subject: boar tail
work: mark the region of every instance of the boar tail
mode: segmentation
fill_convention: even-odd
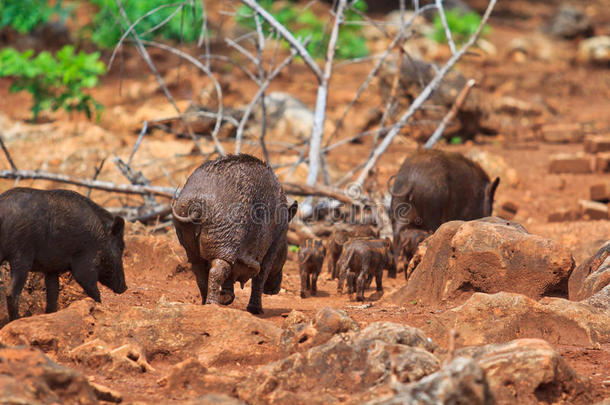
[[[171,206],[172,215],[175,220],[179,222],[188,223],[201,223],[201,217],[202,213],[196,210],[188,209],[188,213],[187,216],[182,216],[176,212],[175,205],[176,197],[175,192],[172,199]]]
[[[412,196],[408,194],[412,194],[413,189],[414,188],[410,185],[401,190],[394,190],[395,181],[397,175],[394,175],[388,180],[387,185],[387,190],[389,194],[393,197],[399,197],[401,198],[406,196],[409,195],[408,199],[411,200]]]

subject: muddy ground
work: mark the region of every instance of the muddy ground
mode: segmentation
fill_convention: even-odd
[[[539,113],[490,111],[496,135],[480,135],[462,145],[438,145],[442,149],[468,153],[475,149],[503,159],[516,172],[517,178],[512,185],[504,178],[496,195],[496,208],[509,201],[519,207],[514,219],[532,232],[558,242],[570,249],[578,265],[610,238],[610,220],[547,221],[550,214],[561,209],[578,210],[578,200],[589,198],[589,186],[610,180],[610,173],[570,174],[550,174],[548,167],[552,154],[583,151],[582,142],[555,144],[539,139],[543,126],[580,124],[584,133],[610,134],[610,72],[607,67],[578,62],[575,57],[578,40],[561,40],[541,34],[541,27],[556,6],[553,2],[534,5],[530,2],[501,2],[496,16],[491,19],[492,30],[487,38],[496,52],[477,51],[459,63],[458,68],[468,77],[475,78],[485,104],[490,105],[506,95],[534,105]],[[115,66],[92,93],[106,108],[99,124],[87,123],[82,117],[59,113],[48,115],[45,123],[27,124],[29,97],[24,94],[8,94],[9,80],[0,80],[0,125],[18,169],[39,169],[90,178],[103,157],[128,156],[143,120],[175,115],[139,56],[130,48],[121,60],[122,68]],[[201,300],[184,252],[170,226],[157,231],[136,223],[127,227],[125,262],[128,291],[119,296],[102,287],[102,308],[119,313],[131,307],[153,308],[160,299],[195,304]],[[401,308],[384,299],[405,283],[403,277],[384,280],[385,294],[366,307],[336,293],[336,284],[321,276],[318,296],[301,300],[297,262],[291,253],[285,267],[281,293],[263,298],[265,314],[260,317],[281,326],[290,311],[297,310],[309,315],[326,306],[343,309],[362,326],[382,320],[424,327],[434,315],[447,310],[448,306],[424,307],[416,303]],[[134,158],[134,169],[141,170],[156,185],[179,186],[202,159],[192,152],[192,142],[155,127]],[[78,369],[94,381],[121,392],[125,402],[144,401],[148,403],[184,400],[189,390],[168,394],[160,389],[157,380],[166,375],[173,361],[171,357],[151,360],[154,370],[137,375],[126,373],[93,373],[85,366],[65,361],[65,365]],[[610,344],[594,347],[558,345],[550,341],[576,371],[592,380],[596,401],[610,396]],[[172,56],[152,51],[161,72],[175,80],[169,84],[182,109],[194,98],[199,102],[209,100],[209,81]],[[371,63],[341,65],[333,74],[328,105],[328,133],[370,68]],[[291,92],[312,108],[315,98],[316,81],[301,62],[296,62],[271,85],[271,91]],[[417,146],[407,131],[398,138],[380,161],[370,186],[382,192],[389,177],[396,172],[405,154]],[[223,87],[225,106],[240,106],[247,102],[257,88],[238,68],[226,66],[219,77]],[[370,137],[340,148],[327,155],[331,173],[335,180],[366,158],[372,145]],[[355,105],[337,139],[348,137],[361,130],[370,111],[383,103],[374,85]],[[610,35],[610,10],[597,0],[586,7],[598,34]],[[552,50],[550,56],[542,56],[535,50],[521,57],[509,52],[510,44],[517,37],[534,44],[536,38]],[[271,133],[268,139],[273,163],[293,162],[297,153],[283,151],[283,135]],[[91,197],[100,204],[113,207],[139,198],[93,191]],[[126,181],[108,160],[98,179],[121,183]],[[63,289],[60,308],[84,296],[75,285]],[[233,308],[245,310],[249,295],[249,283],[243,290],[237,289]],[[242,367],[232,360],[218,367],[225,371],[247,374],[253,366]],[[18,184],[41,188],[67,187],[47,182],[22,180]],[[42,301],[21,310],[29,316],[43,313]],[[300,165],[290,182],[304,182],[307,167]],[[243,151],[262,156],[259,146],[248,142]],[[200,142],[208,153],[214,148],[210,139],[204,138]],[[232,54],[223,44],[215,44],[214,52]],[[14,186],[15,182],[3,180],[0,185],[2,191]],[[233,139],[222,139],[228,152],[234,147]],[[447,57],[447,50],[441,47],[434,58]],[[8,163],[2,158],[0,169],[9,169]],[[87,189],[72,187],[86,194]]]

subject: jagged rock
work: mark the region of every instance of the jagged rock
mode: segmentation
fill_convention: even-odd
[[[76,371],[57,364],[35,348],[7,348],[0,347],[0,404],[53,404],[64,403],[95,404],[99,403],[94,390],[83,375]]]
[[[396,393],[391,397],[378,399],[368,402],[367,405],[442,405],[446,404],[481,405],[490,405],[494,403],[493,397],[490,392],[484,371],[470,358],[457,357],[447,366],[435,373],[423,378],[417,382],[395,388]]]
[[[569,251],[555,242],[536,235],[529,234],[520,224],[491,217],[472,221],[452,221],[444,224],[427,240],[425,252],[419,263],[411,273],[407,284],[392,295],[390,299],[395,303],[403,305],[414,300],[426,304],[436,304],[443,301],[456,302],[463,302],[475,292],[493,293],[502,291],[517,292],[536,299],[546,295],[567,296],[567,288],[568,278],[574,266],[574,261]]]
[[[272,92],[265,95],[266,124],[269,138],[276,136],[281,137],[285,142],[287,137],[300,140],[310,139],[314,117],[313,111],[297,98],[289,93],[281,92]],[[250,130],[259,135],[262,124],[262,108],[258,102],[251,114],[248,125]]]
[[[610,311],[610,285],[608,285],[602,289],[592,296],[582,302],[605,311]]]
[[[130,307],[119,312],[107,311],[90,299],[75,302],[66,309],[51,314],[34,316],[15,320],[0,330],[0,343],[14,345],[27,344],[55,354],[60,358],[79,358],[85,362],[101,361],[100,365],[107,365],[106,360],[116,348],[122,349],[114,355],[125,357],[137,357],[143,361],[153,361],[157,357],[171,356],[177,362],[195,356],[208,367],[220,362],[238,360],[244,364],[258,364],[280,355],[277,345],[282,330],[269,321],[258,318],[244,311],[213,305],[196,305],[171,302],[159,302],[154,308]],[[86,350],[87,346],[83,346],[74,353],[70,352],[84,343],[95,339],[102,348],[96,351],[94,343]],[[248,351],[247,359],[243,355],[244,349]],[[144,367],[136,361],[138,367]]]
[[[360,329],[356,321],[349,317],[346,312],[342,310],[326,307],[317,312],[313,320],[309,321],[305,321],[290,324],[283,332],[280,339],[281,344],[285,353],[301,352],[315,346],[319,345],[328,341],[336,334],[352,331],[357,331]]]
[[[69,354],[72,359],[78,363],[84,364],[88,367],[92,369],[102,368],[107,369],[109,373],[114,373],[118,371],[142,373],[155,370],[147,361],[142,348],[133,344],[125,344],[112,350],[107,343],[99,339],[94,339],[83,344],[71,350]]]
[[[203,365],[200,361],[194,358],[190,358],[172,366],[168,375],[157,381],[158,384],[163,387],[169,392],[188,394],[196,393],[203,394],[213,392],[231,392],[239,380],[235,377],[221,374],[215,370],[209,369]]]
[[[597,36],[582,41],[579,43],[578,54],[578,59],[584,62],[593,64],[606,65],[610,63],[610,36]]]
[[[610,241],[608,241],[598,250],[596,254],[590,257],[578,266],[573,271],[568,282],[569,298],[575,301],[580,301],[590,297],[610,283]]]
[[[415,381],[437,370],[440,364],[438,359],[429,352],[437,346],[419,330],[411,327],[390,323],[374,323],[359,332],[354,331],[334,336],[327,342],[301,353],[296,353],[282,360],[261,367],[249,378],[237,387],[237,392],[240,398],[251,404],[264,404],[268,403],[285,404],[320,404],[337,402],[347,392],[356,396],[373,388],[383,387],[387,389],[387,384],[393,376],[402,382]]]
[[[593,27],[591,22],[587,15],[580,9],[570,5],[562,5],[551,18],[546,29],[548,33],[559,38],[570,39],[580,36],[588,36],[593,34]]]
[[[558,298],[545,298],[539,302],[520,294],[503,292],[495,294],[476,293],[462,305],[448,310],[432,319],[430,324],[423,329],[439,341],[445,341],[453,328],[456,334],[455,342],[457,347],[495,343],[502,343],[521,338],[540,338],[555,344],[578,345],[582,346],[610,342],[610,312],[589,305]]]
[[[541,401],[547,403],[590,404],[592,400],[590,383],[575,372],[552,346],[544,340],[536,339],[519,339],[503,344],[496,344],[460,349],[455,352],[456,356],[472,357],[485,372],[488,384],[497,404],[535,404]]]

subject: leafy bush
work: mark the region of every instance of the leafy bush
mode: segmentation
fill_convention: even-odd
[[[477,30],[481,22],[481,17],[477,12],[462,13],[456,10],[447,10],[446,15],[447,23],[456,44],[461,44],[467,41]],[[436,15],[434,22],[434,30],[431,35],[432,39],[440,43],[446,43],[447,41],[445,31],[440,16]],[[484,26],[481,36],[486,35],[489,31],[489,26]]]
[[[39,25],[48,22],[50,18],[53,14],[59,14],[62,18],[65,17],[66,10],[62,8],[61,0],[58,0],[55,6],[49,6],[48,0],[0,0],[0,28],[9,26],[13,28],[21,34],[25,34],[31,32]]]
[[[294,36],[302,39],[309,38],[309,42],[306,48],[312,57],[317,59],[324,58],[330,36],[330,26],[327,33],[324,32],[326,21],[316,16],[310,9],[300,10],[295,7],[292,2],[282,3],[278,6],[274,4],[273,0],[262,0],[258,3],[273,15],[277,21],[291,31]],[[361,32],[361,26],[356,24],[343,24],[340,30],[337,41],[336,58],[341,59],[346,59],[362,57],[368,55],[366,41]],[[238,10],[236,19],[239,24],[250,29],[255,29],[255,23],[253,17],[253,10],[243,4]],[[361,21],[361,17],[355,12],[348,9],[345,14],[345,21]],[[365,0],[356,0],[352,6],[361,11],[365,11],[367,6]],[[263,31],[268,35],[271,31],[271,26],[263,22]]]
[[[57,52],[54,58],[49,52],[44,51],[33,57],[33,51],[29,50],[21,53],[11,48],[5,48],[0,53],[0,77],[13,77],[14,80],[10,88],[11,92],[27,91],[33,95],[33,105],[31,109],[35,120],[40,111],[49,109],[55,111],[62,108],[70,112],[75,111],[84,112],[90,120],[94,108],[98,117],[103,107],[89,95],[83,92],[83,88],[90,88],[96,86],[98,82],[98,76],[104,74],[106,69],[104,63],[99,60],[99,53],[86,54],[82,51],[76,54],[73,46],[67,45]]]
[[[167,0],[131,0],[121,2],[127,16],[132,24],[145,15],[150,13],[137,24],[136,30],[143,39],[151,39],[157,36],[167,39],[191,42],[196,41],[201,32],[203,19],[202,6],[200,0],[191,1]],[[91,27],[92,31],[92,41],[101,48],[110,48],[115,46],[127,28],[124,23],[115,0],[89,0],[99,7],[99,11],[94,15]],[[184,7],[178,9],[182,3]]]

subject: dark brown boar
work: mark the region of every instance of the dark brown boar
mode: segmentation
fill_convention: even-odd
[[[383,292],[382,280],[384,268],[391,272],[396,272],[394,261],[391,248],[391,242],[388,238],[384,239],[377,239],[355,238],[345,244],[341,257],[338,261],[339,273],[339,279],[337,289],[340,294],[342,292],[344,279],[347,279],[347,291],[349,295],[356,291],[356,298],[359,302],[364,300],[364,291],[370,284],[373,277],[375,277],[376,283],[376,288],[378,292]]]
[[[324,260],[326,254],[326,250],[321,240],[317,239],[306,239],[304,244],[300,247],[298,255],[299,266],[301,282],[301,298],[306,298],[306,291],[309,290],[312,296],[315,296],[317,292],[317,280],[322,268]]]
[[[421,243],[433,233],[430,231],[419,229],[404,229],[400,235],[401,247],[400,245],[399,257],[403,257],[406,258],[406,262],[404,262],[404,270],[405,278],[408,278],[407,268],[411,259],[414,255],[420,243]]]
[[[75,192],[66,190],[39,190],[28,188],[15,188],[0,194],[0,261],[9,261],[11,279],[7,302],[10,321],[19,318],[18,307],[20,295],[28,276],[29,271],[44,273],[46,290],[46,313],[56,312],[59,292],[59,274],[69,270],[74,278],[87,294],[97,302],[101,301],[97,281],[119,294],[127,289],[124,276],[122,257],[124,246],[124,219],[113,215],[87,198]]]
[[[236,281],[242,284],[252,278],[252,291],[247,310],[257,315],[263,312],[261,301],[262,294],[278,294],[282,278],[282,270],[287,254],[287,241],[286,236],[289,222],[297,211],[297,202],[289,206],[280,183],[270,167],[255,157],[242,154],[228,156],[204,163],[191,174],[181,192],[172,204],[173,220],[179,241],[185,249],[197,280],[203,303],[215,303],[230,304],[234,298],[233,286]]]
[[[328,239],[328,259],[327,263],[330,280],[338,278],[337,261],[341,255],[343,247],[350,237],[367,237],[378,238],[379,234],[370,224],[356,224],[351,230],[335,228]]]
[[[400,235],[407,236],[406,229],[418,229],[434,232],[442,223],[453,220],[471,220],[491,215],[495,191],[499,183],[499,177],[492,182],[482,168],[476,163],[456,153],[425,149],[416,151],[406,157],[394,179],[391,188],[392,199],[389,215],[392,223],[394,260],[398,262],[403,241]],[[406,258],[407,264],[410,258]]]

